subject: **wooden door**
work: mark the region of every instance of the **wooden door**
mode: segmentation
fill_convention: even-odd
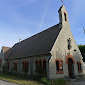
[[[69,77],[72,78],[73,78],[73,62],[71,58],[69,58],[68,61],[68,67]]]

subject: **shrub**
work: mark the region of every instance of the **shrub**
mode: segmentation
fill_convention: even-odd
[[[2,71],[6,73],[7,71],[8,73],[8,65],[4,64],[2,66]]]
[[[43,82],[47,85],[51,85],[51,83],[47,78],[43,77],[42,79],[42,83]]]
[[[62,79],[58,79],[54,81],[55,85],[64,85],[66,82],[66,80]]]
[[[51,81],[44,77],[42,78],[42,82],[46,84],[47,85],[65,85],[66,84],[66,80],[62,79],[52,80]]]

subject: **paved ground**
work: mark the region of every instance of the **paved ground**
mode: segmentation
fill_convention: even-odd
[[[8,82],[1,80],[0,81],[0,85],[17,85],[19,84],[15,84]]]
[[[77,80],[75,81],[71,81],[66,85],[85,85],[85,81],[81,81]],[[0,81],[0,85],[19,85],[17,84],[16,84],[8,82],[1,80]]]
[[[69,82],[69,84],[67,85],[85,85],[85,81],[73,81]]]

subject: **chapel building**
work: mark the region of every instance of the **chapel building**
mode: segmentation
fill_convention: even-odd
[[[59,9],[59,24],[58,24],[47,29],[41,32],[26,39],[20,42],[15,44],[12,48],[4,47],[2,47],[0,58],[0,70],[3,71],[2,67],[5,65],[7,66],[8,72],[19,73],[23,74],[25,73],[30,76],[45,75],[46,75],[48,79],[64,78],[66,77],[71,78],[75,78],[79,76],[84,74],[83,62],[83,58],[77,45],[70,29],[69,21],[68,16],[68,14],[64,5]]]

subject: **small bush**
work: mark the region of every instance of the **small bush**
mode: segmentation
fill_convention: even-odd
[[[66,80],[62,79],[58,79],[54,81],[55,85],[64,85],[66,82]]]
[[[66,84],[66,80],[62,79],[52,80],[51,81],[44,77],[43,79],[42,77],[42,82],[43,82],[47,85],[65,85]]]
[[[42,77],[42,82],[43,82],[47,85],[51,85],[51,83],[48,79],[44,77],[43,79]]]

